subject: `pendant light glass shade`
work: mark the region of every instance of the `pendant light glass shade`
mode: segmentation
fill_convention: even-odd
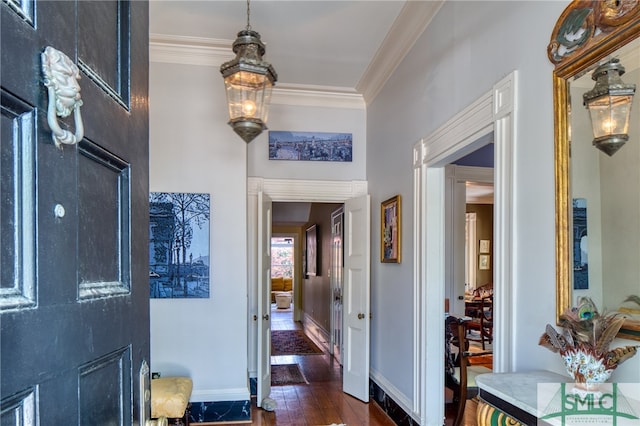
[[[265,46],[261,41],[258,33],[250,29],[248,24],[247,29],[239,32],[233,46],[233,50],[236,55],[234,59],[223,64],[220,69],[224,78],[230,119],[229,123],[235,131],[245,142],[249,143],[265,129],[267,120],[272,88],[277,80],[277,75],[272,65],[262,59],[265,52]]]
[[[624,67],[620,64],[617,58],[599,66],[594,72],[591,78],[597,82],[592,90],[583,94],[584,105],[588,108],[594,136],[593,145],[610,156],[619,150],[627,141],[632,102],[635,91],[635,84],[625,84],[620,77],[625,71]]]

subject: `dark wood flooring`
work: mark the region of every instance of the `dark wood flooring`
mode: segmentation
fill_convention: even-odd
[[[269,412],[257,407],[255,398],[252,402],[252,424],[266,426],[318,426],[344,423],[348,426],[386,426],[395,424],[374,401],[365,403],[343,392],[341,366],[330,354],[326,353],[321,355],[288,356],[272,356],[272,364],[285,364],[298,363],[309,384],[272,386],[271,397],[277,404],[275,411]],[[301,323],[293,323],[291,310],[282,310],[272,309],[272,330],[301,329]]]

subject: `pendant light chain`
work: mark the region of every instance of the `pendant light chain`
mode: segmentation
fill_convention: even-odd
[[[250,0],[247,0],[247,24],[246,28],[247,30],[251,30],[250,19]]]

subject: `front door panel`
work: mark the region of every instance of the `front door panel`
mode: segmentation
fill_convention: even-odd
[[[1,128],[0,157],[1,189],[0,234],[1,424],[24,425],[121,425],[138,424],[142,418],[136,403],[141,395],[137,371],[149,354],[148,249],[148,4],[144,1],[77,1],[3,0],[0,4],[1,52]],[[41,65],[41,54],[48,45],[63,53],[79,68],[84,136],[76,145],[54,145],[47,116],[48,96]],[[74,133],[79,125],[74,114],[58,119],[61,128]]]

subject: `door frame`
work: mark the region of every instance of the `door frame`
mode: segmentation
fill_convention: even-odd
[[[513,245],[514,209],[513,188],[513,145],[516,135],[517,71],[513,71],[482,96],[434,132],[414,145],[413,154],[414,198],[415,213],[414,218],[414,293],[417,309],[414,316],[416,353],[414,359],[414,410],[420,419],[420,424],[441,424],[444,413],[444,307],[446,270],[445,233],[445,188],[446,184],[445,165],[475,150],[481,138],[493,132],[495,145],[494,158],[495,190],[494,213],[494,262],[495,316],[494,331],[498,337],[494,345],[494,372],[509,372],[513,370],[513,354],[514,330],[511,324],[514,274]]]
[[[259,177],[247,177],[247,184],[248,202],[247,227],[248,245],[247,249],[248,303],[248,361],[249,377],[257,377],[257,343],[258,334],[257,320],[253,320],[258,314],[258,302],[257,273],[258,269],[257,246],[258,218],[257,213],[258,193],[262,192],[270,197],[273,202],[296,202],[343,203],[348,200],[368,193],[368,181],[357,180],[341,181],[315,180],[271,179]],[[296,317],[299,306],[293,316]]]

